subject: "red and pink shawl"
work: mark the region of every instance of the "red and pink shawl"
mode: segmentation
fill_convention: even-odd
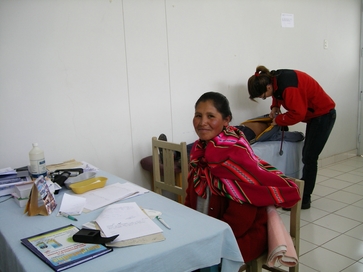
[[[194,184],[194,188],[197,194],[205,199],[207,185],[213,194],[224,196],[234,201],[241,203],[246,202],[256,206],[265,206],[274,205],[284,207],[292,207],[296,202],[300,200],[299,189],[292,179],[287,177],[283,173],[272,166],[255,155],[250,145],[242,132],[234,127],[228,126],[218,135],[208,142],[200,140],[195,142],[191,151],[190,160],[190,164],[191,168],[188,180],[192,179]]]

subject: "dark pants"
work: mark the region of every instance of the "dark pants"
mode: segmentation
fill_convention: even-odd
[[[315,186],[316,179],[318,166],[318,160],[319,156],[323,149],[328,139],[334,125],[336,118],[336,110],[334,109],[329,112],[329,113],[312,119],[306,126],[305,141],[303,148],[302,155],[302,160],[304,165],[303,170],[303,175],[301,179],[305,181],[304,190],[303,202],[308,202]]]

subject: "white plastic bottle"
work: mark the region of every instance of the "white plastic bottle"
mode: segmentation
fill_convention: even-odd
[[[42,175],[45,177],[47,174],[45,159],[43,150],[38,147],[38,143],[32,143],[33,147],[31,151],[29,152],[30,168],[30,173],[32,177],[36,178]]]

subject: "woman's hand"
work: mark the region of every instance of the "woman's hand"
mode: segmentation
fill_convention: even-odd
[[[273,107],[271,110],[270,114],[269,115],[270,118],[274,118],[279,114],[281,113],[279,108],[277,107]]]

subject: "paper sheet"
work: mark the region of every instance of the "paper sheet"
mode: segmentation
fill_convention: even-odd
[[[149,192],[149,190],[139,186],[135,184],[130,182],[125,182],[127,183],[123,183],[122,186],[123,187],[132,191],[136,191],[138,192],[134,194],[127,197],[125,198],[127,199]]]
[[[163,232],[161,228],[152,221],[141,209],[134,201],[129,203],[120,203],[111,205],[105,208],[103,212],[97,217],[96,221],[100,228],[107,237],[110,237],[114,235],[119,234],[119,236],[113,241],[115,242],[133,239]]]
[[[285,28],[293,28],[294,26],[294,14],[292,14],[282,13],[281,16],[281,26]]]
[[[89,191],[85,193],[79,195],[87,199],[86,200],[85,211],[92,211],[110,204],[135,194],[139,192],[138,191],[129,187],[125,186],[125,184],[117,183],[113,183],[115,184],[108,185],[102,188]]]
[[[70,215],[80,215],[82,212],[85,206],[86,202],[86,198],[78,196],[72,195],[70,195],[66,193],[64,193],[60,207],[59,211],[66,213]]]
[[[113,247],[123,247],[139,245],[152,243],[161,241],[165,240],[163,233],[155,233],[157,234],[153,234],[140,237],[126,240],[118,241],[114,241],[110,243],[107,243],[106,246]],[[86,223],[81,226],[84,228],[97,230],[101,230],[101,235],[102,237],[106,237],[106,236],[95,221],[91,221]],[[160,216],[162,213],[159,211],[152,210],[148,209],[141,209],[150,217],[148,218],[153,219],[157,216]]]

